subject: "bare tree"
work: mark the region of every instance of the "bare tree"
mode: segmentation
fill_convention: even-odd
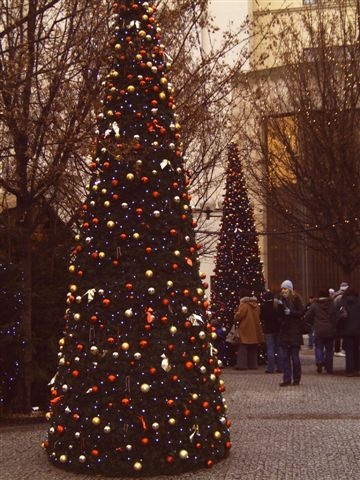
[[[360,182],[360,102],[360,48],[357,33],[358,14],[353,4],[342,0],[338,0],[328,8],[313,6],[295,14],[286,11],[276,19],[277,33],[268,44],[267,55],[275,64],[242,76],[240,86],[247,94],[246,112],[252,111],[251,121],[242,133],[242,154],[254,179],[252,183],[254,189],[269,211],[273,211],[282,218],[290,237],[293,231],[301,239],[306,236],[308,246],[330,256],[345,274],[349,274],[359,267],[360,261],[359,236]]]
[[[74,193],[71,180],[84,164],[80,156],[86,152],[84,145],[89,142],[89,127],[90,113],[99,90],[99,76],[107,34],[107,21],[108,15],[106,4],[97,3],[97,15],[93,14],[89,1],[78,0],[58,1],[38,0],[13,2],[1,1],[0,34],[1,41],[0,52],[0,188],[16,197],[16,227],[9,232],[17,246],[18,259],[24,274],[25,288],[24,297],[23,332],[25,341],[24,362],[25,375],[24,396],[24,409],[28,411],[31,407],[31,371],[32,351],[31,330],[32,308],[31,302],[32,280],[32,255],[34,234],[43,214],[44,204],[54,205],[65,191]]]

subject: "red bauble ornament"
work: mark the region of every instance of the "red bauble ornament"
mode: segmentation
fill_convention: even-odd
[[[106,298],[102,300],[102,302],[105,307],[108,307],[109,306],[111,302],[110,299]]]
[[[148,344],[148,341],[146,340],[140,340],[139,342],[139,346],[142,350],[143,349],[147,348]]]
[[[112,374],[109,374],[107,378],[109,382],[115,382],[116,380],[116,376]]]
[[[185,363],[185,369],[190,370],[191,370],[195,367],[194,366],[193,362],[189,361]]]

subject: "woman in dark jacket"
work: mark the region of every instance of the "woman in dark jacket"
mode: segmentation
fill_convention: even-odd
[[[360,356],[359,352],[360,340],[360,299],[358,293],[349,287],[344,293],[340,301],[336,303],[336,309],[335,314],[337,325],[338,335],[343,338],[343,345],[346,354],[345,363],[347,376],[353,376],[360,371]]]
[[[305,321],[310,323],[314,326],[315,342],[315,359],[318,373],[322,373],[322,369],[324,365],[327,373],[332,373],[333,369],[334,340],[336,332],[332,314],[334,307],[333,299],[329,297],[329,290],[322,289],[319,293],[319,298],[315,300],[305,314]]]
[[[283,387],[291,385],[291,379],[293,385],[299,385],[301,378],[300,348],[303,343],[303,339],[302,335],[304,307],[300,297],[293,289],[293,283],[289,280],[285,280],[281,285],[281,294],[279,300],[280,328],[279,337],[279,342],[282,361],[283,373],[283,381],[279,386]]]

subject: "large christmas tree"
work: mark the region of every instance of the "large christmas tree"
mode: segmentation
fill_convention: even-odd
[[[60,341],[59,368],[52,382],[51,410],[47,415],[50,422],[48,438],[44,443],[51,463],[73,471],[110,475],[142,475],[173,474],[207,466],[227,456],[230,446],[226,408],[222,395],[224,385],[213,345],[217,335],[206,320],[205,311],[208,306],[200,274],[188,186],[179,141],[179,126],[176,120],[173,92],[168,80],[164,49],[159,40],[160,32],[154,17],[156,6],[131,0],[123,0],[113,4],[115,23],[103,111],[99,116],[96,150],[92,164],[93,171],[88,196],[84,204],[81,232],[77,235],[69,269],[73,277],[68,293],[64,335]]]
[[[230,329],[233,322],[235,310],[239,303],[240,298],[239,293],[242,288],[246,287],[259,298],[260,294],[264,291],[265,285],[254,218],[253,208],[250,203],[245,179],[236,144],[230,143],[228,150],[228,160],[226,174],[226,182],[219,242],[218,241],[214,280],[211,293],[211,309],[213,317],[224,327],[226,332]]]

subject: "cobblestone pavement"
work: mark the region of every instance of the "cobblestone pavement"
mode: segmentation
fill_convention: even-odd
[[[164,477],[179,480],[315,480],[339,480],[360,479],[360,377],[347,378],[344,373],[344,358],[335,357],[335,375],[316,374],[312,352],[303,347],[302,354],[303,375],[300,387],[280,388],[281,374],[264,374],[264,366],[254,371],[236,371],[230,368],[224,369],[223,376],[227,389],[225,394],[232,423],[231,433],[233,445],[229,458],[211,468],[178,476]],[[0,480],[88,480],[95,477],[68,473],[51,466],[40,446],[46,431],[46,423],[36,425],[4,426],[0,428]],[[104,477],[96,476],[100,480]]]

